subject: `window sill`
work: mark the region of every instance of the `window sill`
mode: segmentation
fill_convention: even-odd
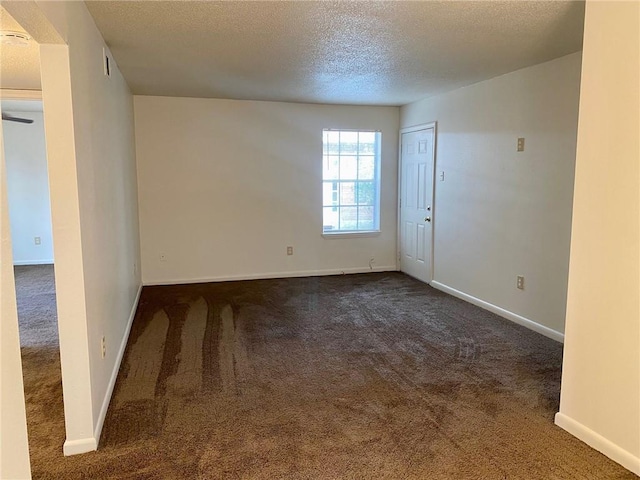
[[[322,236],[325,238],[330,239],[356,238],[375,237],[379,236],[381,232],[379,231],[368,231],[346,232],[337,232],[333,233],[327,232],[323,232]]]

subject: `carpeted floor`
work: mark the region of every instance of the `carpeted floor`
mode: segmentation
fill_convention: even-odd
[[[18,266],[14,268],[18,309],[19,329],[21,348],[30,452],[32,465],[35,469],[33,477],[39,478],[36,470],[44,468],[46,460],[60,455],[65,438],[63,404],[57,322],[56,302],[53,265],[37,265],[35,266]]]
[[[144,288],[98,451],[65,459],[60,454],[63,430],[58,408],[49,408],[42,394],[34,397],[43,404],[29,410],[33,421],[47,426],[32,453],[34,478],[147,479],[624,479],[638,478],[552,424],[558,405],[562,345],[397,273],[374,274]],[[38,385],[27,381],[28,391]]]

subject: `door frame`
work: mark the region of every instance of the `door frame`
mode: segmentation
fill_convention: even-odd
[[[402,138],[403,134],[429,129],[433,127],[433,161],[432,184],[431,211],[432,215],[431,230],[430,266],[428,285],[434,280],[434,255],[435,225],[436,217],[435,213],[436,207],[435,203],[436,185],[437,140],[437,121],[432,121],[424,123],[406,127],[400,129],[398,139],[398,185],[397,208],[397,236],[396,267],[397,271],[401,271],[401,249],[402,245],[401,240],[402,232],[401,217],[402,181],[403,164],[402,161]]]

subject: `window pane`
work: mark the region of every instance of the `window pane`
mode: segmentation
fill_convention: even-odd
[[[339,209],[340,217],[340,230],[357,230],[357,213],[358,207],[342,207]]]
[[[358,182],[357,187],[357,196],[359,205],[374,205],[375,195],[375,182]]]
[[[356,205],[356,182],[340,182],[340,192],[339,201],[340,205]]]
[[[359,207],[358,218],[358,229],[365,230],[374,230],[375,226],[374,217],[374,207],[370,206],[365,207]]]
[[[358,157],[354,156],[344,156],[344,155],[340,157],[340,179],[345,180],[353,180],[357,179],[358,163]]]
[[[333,207],[324,207],[323,210],[323,231],[333,231],[339,229],[339,208],[334,209]]]
[[[337,186],[337,182],[323,182],[323,206],[330,206],[338,204],[337,194],[334,198],[334,191],[336,194]]]
[[[324,155],[323,158],[323,180],[334,179],[339,179],[339,174],[340,156],[328,156]]]
[[[380,175],[378,170],[380,163],[379,157],[381,136],[380,132],[337,131],[323,130],[323,181],[322,190],[323,212],[323,232],[352,232],[373,230],[378,228]]]
[[[358,132],[353,132],[341,131],[340,134],[340,148],[341,154],[354,155],[358,153]]]
[[[359,132],[359,153],[367,155],[375,155],[375,146],[376,138],[378,134],[377,132]]]
[[[358,180],[374,180],[375,170],[375,157],[371,156],[360,156],[358,164]]]
[[[336,131],[323,131],[323,153],[326,155],[338,155],[340,152],[340,132]]]

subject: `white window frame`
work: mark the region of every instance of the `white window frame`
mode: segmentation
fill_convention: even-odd
[[[370,133],[376,133],[376,140],[374,152],[374,173],[373,177],[374,189],[374,199],[372,204],[360,204],[357,198],[355,205],[342,205],[340,202],[340,185],[343,183],[354,183],[357,191],[357,183],[371,182],[370,179],[362,180],[358,178],[341,179],[339,174],[337,179],[333,178],[324,178],[324,167],[322,183],[323,187],[322,216],[323,220],[322,233],[323,237],[328,238],[359,237],[376,236],[380,234],[380,199],[381,177],[381,156],[382,134],[381,130],[359,129],[345,129],[323,128],[322,151],[322,161],[327,162],[329,156],[343,156],[339,148],[338,154],[333,153],[329,154],[326,150],[324,139],[325,132]],[[366,207],[368,206],[373,207],[373,228],[365,229],[347,229],[325,230],[324,219],[324,214],[325,208],[331,208],[335,211],[339,211],[341,207]],[[330,205],[325,205],[324,196],[324,185],[328,183],[332,183],[332,192],[336,192],[335,188],[337,184],[337,201],[333,201]],[[354,156],[352,152],[344,156]],[[332,200],[336,197],[335,193],[332,193]],[[360,156],[359,150],[356,156]]]

